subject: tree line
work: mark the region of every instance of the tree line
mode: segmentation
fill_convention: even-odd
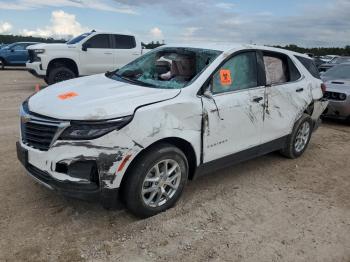
[[[0,44],[10,44],[16,42],[33,42],[52,43],[63,43],[67,41],[63,39],[46,38],[29,36],[11,35],[0,35]]]
[[[324,47],[306,48],[300,47],[296,45],[292,44],[291,45],[281,46],[275,46],[273,47],[281,48],[301,53],[310,53],[316,56],[333,55],[346,56],[350,56],[350,45],[348,45],[344,47]]]
[[[316,56],[333,55],[350,56],[350,45],[343,47],[322,47],[306,48],[298,46],[294,44],[283,46],[278,45],[274,46],[280,48],[289,50],[301,53],[311,53]],[[9,44],[15,42],[32,42],[55,43],[63,43],[67,41],[63,39],[46,38],[29,36],[11,35],[0,35],[0,43]],[[153,41],[149,43],[142,43],[142,46],[148,49],[153,49],[159,46],[164,45],[164,41],[161,42],[157,41]]]

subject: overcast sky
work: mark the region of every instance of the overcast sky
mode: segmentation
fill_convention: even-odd
[[[232,42],[266,44],[296,44],[306,46],[341,46],[350,45],[350,0],[225,0],[99,0],[14,0],[8,1],[0,0],[0,34],[12,33],[16,34],[61,37],[78,34],[93,29],[104,31],[136,34],[142,41],[163,40],[167,43],[188,41],[225,42]]]

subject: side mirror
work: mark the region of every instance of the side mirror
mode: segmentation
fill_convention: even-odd
[[[10,52],[14,52],[15,50],[14,49],[10,49]]]
[[[88,45],[89,44],[83,43],[82,46],[82,51],[87,51]]]

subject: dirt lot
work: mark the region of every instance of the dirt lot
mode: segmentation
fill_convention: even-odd
[[[54,194],[28,177],[16,158],[15,142],[18,138],[18,108],[20,103],[33,92],[35,83],[44,84],[25,71],[6,70],[0,72],[0,148],[1,152],[0,199],[0,261],[155,261],[346,261],[350,261],[350,126],[334,122],[327,122],[315,133],[308,150],[302,158],[293,161],[284,158],[275,153],[214,173],[190,183],[176,207],[167,212],[145,220],[138,220],[126,211],[106,211],[97,204],[68,199]]]

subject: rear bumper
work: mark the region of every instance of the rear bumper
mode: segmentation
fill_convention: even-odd
[[[347,100],[343,101],[330,101],[328,106],[325,112],[324,111],[324,116],[329,118],[346,119],[350,116],[350,99],[348,96]]]

